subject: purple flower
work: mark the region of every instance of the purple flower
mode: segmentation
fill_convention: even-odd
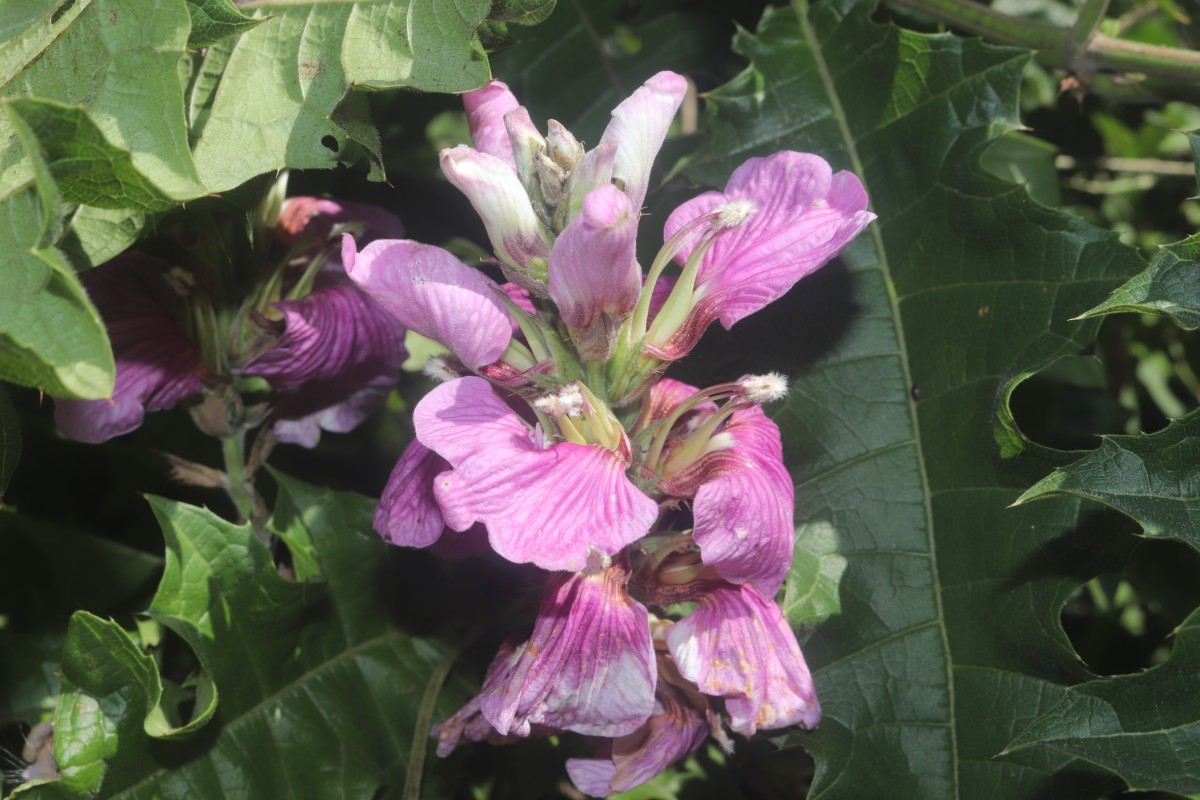
[[[503,557],[516,563],[531,562],[546,570],[582,570],[593,548],[610,556],[647,533],[657,514],[657,504],[636,488],[624,474],[631,461],[627,445],[614,451],[600,445],[548,442],[541,430],[533,429],[495,395],[486,380],[468,376],[440,385],[423,398],[413,413],[418,440],[453,466],[434,479],[434,493],[447,525],[459,532],[480,521],[486,526],[493,549]]]
[[[628,575],[624,567],[614,566],[573,574],[555,573],[550,576],[531,638],[508,655],[502,652],[480,691],[480,710],[500,735],[529,735],[534,725],[598,736],[623,736],[639,728],[653,713],[656,677],[655,658],[646,608],[629,597],[624,586]]]
[[[765,596],[773,596],[785,580],[792,560],[794,541],[794,485],[782,459],[780,430],[757,405],[736,409],[720,431],[707,440],[704,455],[673,473],[669,454],[660,490],[676,497],[693,497],[694,537],[705,563],[714,566],[724,579],[736,582],[753,582]]]
[[[758,730],[798,725],[810,730],[819,724],[821,713],[809,671],[794,634],[775,603],[765,598],[751,585],[719,584],[700,597],[698,608],[689,616],[671,626],[664,636],[681,676],[696,684],[702,694],[724,698],[732,730],[750,737]]]
[[[444,529],[443,517],[433,493],[433,482],[435,477],[450,467],[448,462],[424,446],[414,438],[406,448],[388,480],[374,516],[374,527],[387,542],[401,546],[426,547],[438,541]]]
[[[708,236],[685,237],[674,258],[685,266],[694,252],[700,259],[691,282],[681,280],[650,328],[646,352],[668,361],[688,353],[710,323],[717,319],[727,328],[782,296],[801,278],[827,263],[876,217],[867,208],[867,197],[857,177],[849,172],[832,173],[828,164],[817,155],[785,151],[763,158],[750,158],[731,175],[724,192],[708,192],[680,206],[669,216],[663,233],[668,240],[705,215],[713,217]]]
[[[409,329],[443,344],[469,369],[478,370],[496,361],[504,352],[512,337],[512,321],[503,304],[500,287],[480,272],[465,265],[443,249],[407,240],[381,240],[370,243],[357,252],[353,238],[345,237],[341,259],[350,278],[369,294],[389,313]]]
[[[145,413],[167,409],[202,393],[204,368],[197,349],[172,316],[181,299],[171,285],[172,274],[166,265],[132,250],[82,274],[82,282],[106,325],[116,364],[115,388],[111,399],[85,400],[55,399],[55,420],[63,434],[81,442],[98,443],[139,428]],[[179,274],[180,289],[185,284],[185,275]]]
[[[589,796],[605,797],[629,790],[646,782],[662,772],[674,762],[697,750],[708,736],[709,728],[705,718],[689,702],[683,691],[667,683],[660,677],[656,691],[654,709],[646,723],[632,733],[610,739],[595,739],[596,757],[592,759],[569,759],[565,765],[574,785]]]

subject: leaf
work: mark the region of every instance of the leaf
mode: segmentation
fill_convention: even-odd
[[[1200,611],[1194,612],[1176,629],[1173,654],[1165,663],[1140,674],[1098,680],[1069,689],[1061,701],[1021,732],[1006,749],[1010,752],[1033,747],[1048,748],[1076,756],[1116,772],[1132,791],[1158,791],[1192,794],[1200,793],[1200,705],[1195,694],[1196,674],[1195,665],[1200,658]]]
[[[212,191],[225,191],[260,173],[283,168],[317,168],[334,166],[347,136],[363,142],[365,138],[356,125],[347,130],[331,117],[352,87],[379,89],[406,87],[429,91],[459,92],[477,88],[489,79],[488,64],[474,34],[489,10],[488,0],[379,0],[354,2],[262,2],[254,5],[254,13],[272,15],[260,25],[241,34],[227,52],[220,49],[212,55],[221,65],[209,68],[207,54],[200,68],[202,75],[222,72],[218,85],[205,84],[202,100],[192,102],[196,163],[205,185]],[[197,115],[197,108],[207,108],[206,115]]]
[[[27,788],[19,797],[102,797],[106,798],[326,796],[368,797],[398,794],[406,779],[419,780],[419,769],[408,775],[410,765],[424,763],[430,718],[447,717],[462,701],[465,689],[457,683],[449,693],[438,692],[457,652],[438,642],[412,638],[390,621],[385,601],[384,544],[370,527],[374,502],[355,495],[330,493],[279,476],[280,496],[272,526],[305,533],[324,582],[291,582],[280,576],[265,546],[249,526],[232,525],[199,508],[151,497],[167,541],[167,567],[149,614],[188,641],[220,695],[215,718],[201,690],[188,730],[206,723],[203,735],[168,742],[150,740],[189,732],[157,722],[145,728],[145,708],[153,708],[153,679],[143,672],[144,662],[119,639],[128,636],[109,623],[77,615],[66,650],[87,669],[64,669],[64,693],[56,713],[56,754],[65,781]],[[92,640],[107,641],[109,648],[91,647]]]
[[[58,251],[40,244],[46,226],[43,208],[34,189],[30,188],[0,203],[0,282],[5,288],[0,294],[0,379],[40,388],[59,397],[102,398],[112,395],[116,367],[101,318],[72,270],[66,265]]]
[[[188,43],[192,47],[202,47],[211,45],[227,37],[249,30],[262,22],[262,18],[256,19],[245,17],[230,0],[187,0],[191,24]]]
[[[1104,436],[1098,450],[1048,475],[1019,497],[1016,503],[1060,495],[1074,495],[1100,501],[1134,518],[1142,527],[1147,536],[1178,539],[1200,549],[1200,443],[1200,409],[1168,424],[1167,428],[1154,434],[1134,436]]]
[[[817,521],[810,524],[802,525],[797,529],[792,567],[786,579],[781,607],[793,627],[811,626],[839,613],[841,606],[838,590],[847,562],[839,552],[836,531],[825,521]]]
[[[820,729],[790,736],[817,758],[810,798],[1095,797],[1119,785],[1110,775],[1065,754],[1044,750],[999,755],[1011,738],[1065,695],[1067,688],[1088,678],[1060,626],[1060,610],[1075,586],[1101,571],[1118,571],[1131,544],[1110,529],[1113,518],[1072,497],[1008,510],[1011,500],[1052,466],[1044,450],[1023,446],[1002,459],[994,433],[998,411],[1017,382],[1088,342],[1097,324],[1068,321],[1144,265],[1113,236],[1033,202],[1022,187],[997,179],[979,163],[992,141],[1018,126],[1016,99],[1028,53],[949,35],[925,35],[871,22],[874,3],[839,1],[767,11],[756,34],[738,32],[734,46],[752,65],[734,81],[707,94],[710,107],[707,145],[684,170],[699,183],[720,187],[743,160],[785,149],[815,152],[861,176],[879,219],[834,263],[804,281],[783,301],[712,338],[709,347],[741,348],[740,372],[785,367],[799,373],[785,405],[773,414],[783,433],[785,458],[796,479],[797,522],[830,530],[847,562],[840,586],[841,613],[816,626],[804,648],[825,713]]]
[[[1147,268],[1115,291],[1103,302],[1081,315],[1080,320],[1115,313],[1145,313],[1169,316],[1180,326],[1188,330],[1196,330],[1200,325],[1200,233],[1183,241],[1163,246]]]

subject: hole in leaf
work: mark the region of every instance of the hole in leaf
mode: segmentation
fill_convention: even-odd
[[[321,144],[333,152],[338,152],[339,148],[339,144],[336,138],[333,135],[327,134],[321,138]]]
[[[1100,443],[1099,434],[1123,434],[1132,414],[1110,388],[1109,377],[1104,364],[1093,356],[1078,356],[1060,359],[1039,373],[1020,383],[1012,393],[1009,404],[1012,415],[1022,433],[1036,443],[1059,450],[1085,450],[1097,448]]]

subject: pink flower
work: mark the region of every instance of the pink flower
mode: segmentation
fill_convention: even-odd
[[[622,184],[634,210],[640,211],[647,191],[651,167],[665,139],[671,123],[687,92],[687,80],[674,72],[664,71],[654,75],[613,111],[612,120],[601,137],[600,143],[617,142],[612,178]]]
[[[442,513],[433,494],[433,479],[449,467],[449,463],[417,441],[413,439],[406,448],[388,480],[374,516],[374,527],[385,540],[396,545],[426,548],[439,540],[444,528]]]
[[[548,442],[539,430],[534,430],[496,396],[487,382],[479,378],[467,377],[445,383],[431,391],[416,407],[414,417],[417,437],[424,446],[446,460],[452,468],[434,478],[434,493],[448,527],[461,532],[476,522],[485,524],[493,550],[512,562],[531,562],[546,570],[582,570],[592,549],[611,555],[646,534],[657,515],[657,504],[636,488],[624,474],[631,462],[627,446],[614,451],[599,445]]]
[[[513,148],[505,124],[505,115],[519,107],[518,102],[504,82],[494,80],[484,88],[463,94],[463,101],[473,144],[478,151],[502,159],[516,170]]]
[[[598,736],[623,736],[639,728],[653,712],[656,677],[655,658],[646,608],[629,597],[624,587],[628,572],[616,565],[607,568],[572,574],[555,573],[550,576],[531,638],[510,654],[501,653],[487,677],[479,697],[481,712],[500,735],[529,735],[534,725]]]
[[[173,290],[167,265],[132,250],[82,274],[82,282],[106,325],[116,364],[115,388],[111,399],[83,400],[55,399],[55,421],[64,435],[81,442],[98,443],[139,428],[145,413],[167,409],[202,393],[201,375],[204,371],[197,348],[174,320],[173,311],[181,304],[179,295]]]
[[[809,671],[794,635],[779,608],[750,585],[720,584],[701,596],[696,611],[670,627],[665,634],[668,647],[681,675],[695,684],[703,694],[724,698],[731,729],[748,737],[759,730],[798,725],[810,730],[819,724],[821,713]]]
[[[694,252],[701,257],[694,274],[694,285],[682,279],[649,330],[647,353],[668,361],[687,354],[711,322],[718,319],[726,328],[784,295],[801,278],[829,262],[875,217],[867,208],[867,197],[857,177],[849,172],[832,173],[828,164],[817,155],[785,151],[763,158],[751,158],[732,173],[724,192],[708,192],[680,206],[668,218],[663,235],[669,240],[698,218],[712,214],[711,237],[702,235],[683,240],[674,258],[685,266]],[[707,252],[699,251],[701,241],[711,245]]]

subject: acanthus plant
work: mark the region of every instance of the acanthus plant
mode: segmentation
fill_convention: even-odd
[[[406,240],[344,241],[342,261],[348,274],[404,327],[441,343],[450,353],[429,361],[426,372],[442,381],[414,409],[415,436],[388,481],[374,520],[380,534],[395,545],[474,547],[482,530],[496,554],[549,572],[533,631],[505,640],[477,696],[435,730],[443,756],[465,741],[503,741],[570,730],[594,739],[595,758],[568,760],[567,770],[580,790],[601,797],[640,785],[712,737],[728,750],[734,733],[819,724],[821,709],[796,638],[773,599],[788,572],[793,550],[793,486],[783,461],[779,430],[761,408],[788,391],[782,375],[749,376],[702,390],[661,376],[669,363],[686,355],[714,320],[727,328],[785,294],[801,278],[828,262],[874,219],[860,182],[851,172],[834,172],[820,156],[787,151],[749,160],[733,173],[723,192],[707,192],[675,209],[665,224],[665,243],[645,273],[636,261],[636,233],[651,167],[688,86],[683,76],[663,71],[614,109],[612,122],[591,151],[554,120],[543,137],[503,82],[464,96],[473,142],[441,153],[442,169],[483,218],[505,285],[438,248]]]
[[[238,234],[211,236],[173,229],[154,243],[156,253],[133,249],[83,274],[83,283],[105,322],[116,362],[116,389],[108,400],[55,400],[55,418],[60,431],[79,442],[98,443],[140,428],[146,413],[186,405],[199,428],[224,442],[224,472],[169,455],[176,477],[193,484],[225,489],[242,517],[260,522],[264,512],[253,483],[253,473],[278,441],[313,448],[324,431],[348,433],[381,407],[397,382],[404,359],[405,328],[348,279],[338,257],[341,235],[352,231],[365,240],[404,235],[404,226],[395,215],[374,206],[303,196],[284,199],[286,175],[268,190],[244,253],[237,250]],[[259,427],[252,452],[245,451],[247,433]]]

